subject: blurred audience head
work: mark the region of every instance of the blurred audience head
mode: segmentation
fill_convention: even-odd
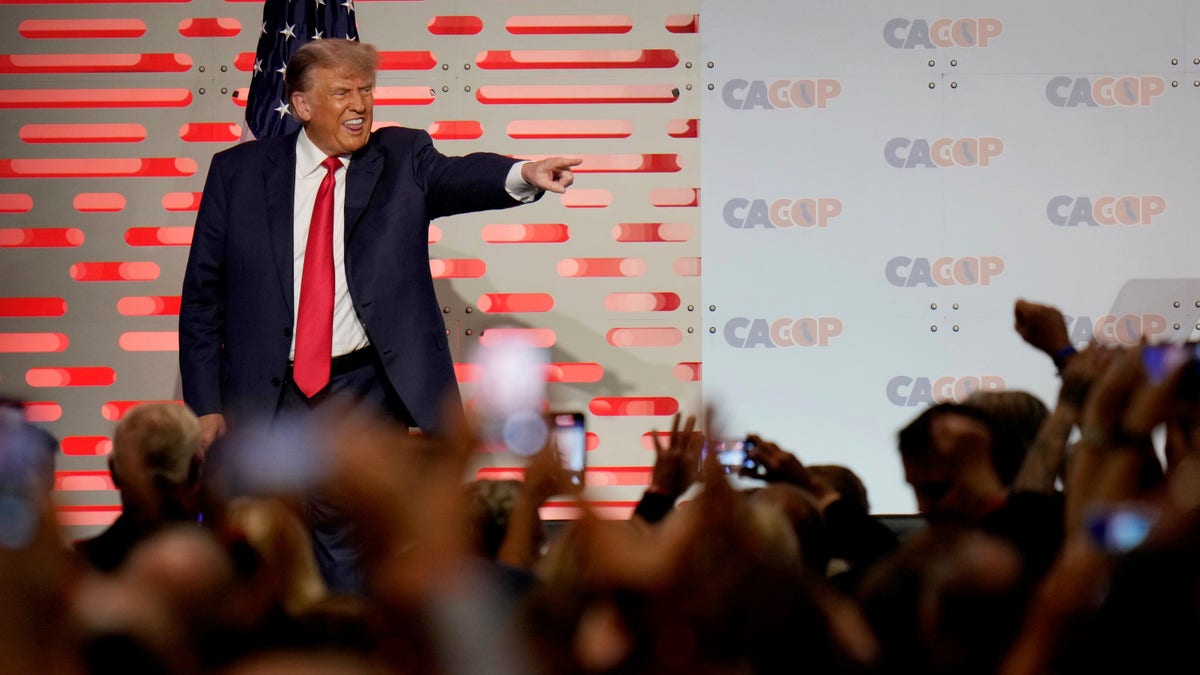
[[[195,517],[199,493],[201,458],[200,442],[201,430],[197,418],[184,406],[166,403],[148,403],[132,407],[118,424],[113,437],[113,449],[109,459],[109,467],[114,482],[120,491],[124,512],[133,518],[146,521],[188,520]]]
[[[943,403],[929,407],[899,433],[899,449],[907,481],[913,489],[919,511],[932,520],[977,521],[988,503],[1002,487],[992,461],[992,431],[990,420],[975,408],[949,403]]]
[[[992,433],[992,460],[1001,482],[1007,486],[1013,483],[1022,463],[1042,424],[1049,414],[1047,407],[1040,399],[1028,392],[1019,390],[1004,390],[1000,391],[976,391],[965,400],[964,406],[978,410],[989,420]]]

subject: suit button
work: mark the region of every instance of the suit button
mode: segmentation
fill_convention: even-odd
[[[281,378],[275,377],[271,379],[271,385],[274,387],[280,387],[282,383],[282,382]]]

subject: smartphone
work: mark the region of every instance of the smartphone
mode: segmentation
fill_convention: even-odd
[[[1158,513],[1153,509],[1142,505],[1129,504],[1090,513],[1085,519],[1088,533],[1092,539],[1102,550],[1112,553],[1125,553],[1136,548],[1142,544],[1158,519]]]
[[[748,475],[761,475],[760,465],[748,456],[748,452],[753,446],[752,440],[744,439],[737,440],[722,440],[710,442],[705,446],[705,453],[716,452],[719,463],[726,474],[740,473]]]
[[[564,468],[569,472],[572,483],[577,486],[583,486],[586,464],[586,433],[585,418],[583,412],[552,412],[547,415],[548,424],[555,436],[556,446],[561,456]]]

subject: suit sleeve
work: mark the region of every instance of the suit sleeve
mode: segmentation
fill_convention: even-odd
[[[450,157],[442,154],[433,146],[431,137],[424,131],[420,131],[413,143],[414,175],[426,195],[428,213],[431,220],[450,215],[516,206],[522,203],[511,196],[506,189],[505,183],[509,170],[518,160],[492,153],[474,153],[459,157]]]
[[[221,157],[213,159],[206,181],[198,213],[182,289],[179,324],[180,365],[184,402],[198,415],[223,412],[221,396],[222,348],[225,331],[227,282],[225,237],[228,225],[228,208],[226,192],[221,171]]]

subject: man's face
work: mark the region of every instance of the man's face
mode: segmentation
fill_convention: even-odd
[[[328,156],[354,153],[366,144],[372,128],[375,76],[370,73],[357,73],[347,68],[315,68],[312,73],[311,85],[307,91],[293,93],[292,104],[311,141]]]

